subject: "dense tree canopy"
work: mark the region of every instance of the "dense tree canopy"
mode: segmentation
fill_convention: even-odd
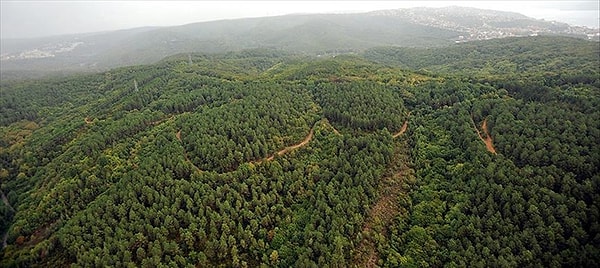
[[[120,68],[101,73],[62,78],[2,83],[0,103],[0,178],[3,200],[0,204],[0,228],[8,243],[1,253],[0,266],[140,266],[147,267],[210,266],[243,267],[272,266],[291,267],[360,266],[369,261],[378,266],[557,266],[596,267],[600,261],[600,110],[600,61],[596,44],[565,38],[523,38],[476,43],[447,51],[415,50],[418,55],[431,55],[419,63],[405,51],[388,47],[367,52],[367,59],[394,59],[405,67],[425,68],[435,62],[437,74],[385,66],[354,55],[312,59],[259,49],[219,55],[176,55],[155,65]],[[485,67],[495,57],[505,57],[508,62]],[[459,56],[474,49],[480,53],[463,59]],[[473,68],[449,70],[473,63]],[[531,52],[543,51],[543,57]]]

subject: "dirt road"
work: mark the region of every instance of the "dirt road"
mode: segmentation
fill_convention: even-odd
[[[476,125],[473,119],[473,116],[471,116],[471,120],[479,138],[483,141],[488,151],[493,154],[497,154],[497,153],[493,145],[493,140],[487,129],[487,116],[484,120],[481,127],[485,135],[485,139],[481,134],[481,133],[479,129]]]
[[[279,151],[275,154],[265,159],[268,161],[269,161],[273,160],[276,155],[279,156],[301,147],[304,146],[309,143],[313,136],[314,132],[314,127],[310,129],[309,133],[305,138],[304,140],[297,144],[290,146],[287,147]]]
[[[393,138],[399,137],[400,135],[404,134],[408,127],[409,117],[411,112],[410,111],[407,115],[407,117],[403,125],[399,131],[393,135]]]

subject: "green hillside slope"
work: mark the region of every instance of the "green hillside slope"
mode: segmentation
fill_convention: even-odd
[[[600,43],[565,37],[560,37],[538,36],[540,37],[510,38],[455,44],[450,47],[422,49],[418,48],[388,47],[373,48],[364,52],[365,58],[385,64],[418,70],[423,69],[435,72],[464,74],[488,77],[497,77],[518,76],[524,73],[551,75],[570,74],[574,72],[594,74],[600,66]]]
[[[590,68],[585,79],[563,79],[577,76],[579,64],[590,67],[594,60],[579,55],[594,55],[596,48],[585,43],[557,43],[560,49],[548,50],[536,39],[524,39],[473,43],[474,49],[500,51],[519,42],[524,51],[545,51],[544,57],[537,60],[525,52],[511,54],[505,59],[526,58],[530,67],[491,78],[471,70],[430,73],[393,67],[397,62],[375,63],[355,54],[313,58],[264,49],[222,54],[182,54],[169,57],[156,64],[115,69],[103,73],[52,79],[2,83],[0,90],[0,174],[2,195],[0,230],[7,245],[1,251],[1,267],[38,266],[145,266],[308,267],[437,266],[597,266],[600,261],[599,209],[600,155],[600,103],[599,70]],[[440,51],[425,50],[415,52],[434,58],[444,57]],[[564,73],[547,77],[559,68],[547,62],[562,62]],[[476,65],[488,59],[471,59]],[[462,52],[448,50],[448,57]],[[513,83],[519,77],[526,82]]]
[[[3,79],[29,78],[38,76],[78,72],[91,72],[104,71],[116,67],[155,63],[165,57],[179,53],[221,53],[260,48],[271,48],[309,55],[331,55],[350,52],[358,53],[370,48],[385,46],[414,47],[441,47],[460,42],[529,35],[565,36],[598,40],[597,29],[593,29],[534,19],[515,13],[459,7],[440,8],[412,8],[349,14],[296,14],[268,17],[212,21],[165,27],[147,27],[115,31],[28,39],[1,39],[2,54],[0,58]]]

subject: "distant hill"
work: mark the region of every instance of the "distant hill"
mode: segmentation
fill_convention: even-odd
[[[106,70],[113,67],[152,63],[172,54],[193,52],[216,53],[254,48],[274,48],[303,54],[316,55],[358,52],[372,47],[389,46],[412,47],[437,47],[459,42],[512,36],[545,35],[567,35],[587,39],[598,38],[597,31],[582,27],[573,27],[566,24],[537,20],[515,13],[457,7],[442,8],[417,8],[379,11],[356,14],[327,14],[293,15],[205,22],[171,27],[148,27],[108,32],[70,35],[31,39],[2,39],[2,72],[5,78],[28,72],[32,74],[40,73]]]
[[[457,73],[488,77],[493,76],[502,76],[529,73],[559,74],[567,71],[590,73],[599,71],[600,65],[600,43],[567,37],[536,36],[532,37],[508,38],[455,44],[441,48],[380,47],[368,49],[363,53],[366,58],[381,63],[416,70],[424,70],[439,73]]]

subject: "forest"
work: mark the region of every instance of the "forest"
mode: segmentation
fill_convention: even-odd
[[[170,56],[156,64],[124,67],[98,73],[0,83],[0,234],[3,240],[0,267],[489,267],[596,267],[600,265],[600,70],[600,43],[563,37],[523,37],[465,43],[446,49],[427,49],[383,47],[332,57],[310,57],[266,48],[219,54],[182,54]]]

